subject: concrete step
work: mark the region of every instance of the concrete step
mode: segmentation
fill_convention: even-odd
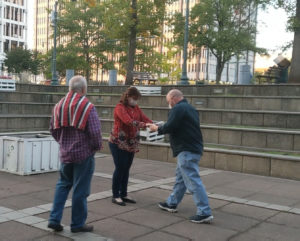
[[[282,96],[226,96],[188,95],[186,95],[187,100],[194,106],[197,108],[222,109],[251,110],[268,110],[281,111],[300,112],[300,97]],[[0,96],[0,102],[23,102],[44,103],[57,103],[66,93],[51,93],[31,92],[2,92]],[[105,94],[93,93],[88,95],[88,97],[92,103],[104,105],[114,105],[118,103],[120,99],[120,94]],[[167,107],[165,96],[161,95],[162,96],[143,96],[139,101],[139,105],[144,106],[163,107]]]
[[[270,128],[240,127],[236,126],[212,125],[202,124],[201,127],[205,144],[210,145],[221,145],[226,148],[235,149],[253,150],[262,151],[298,153],[300,152],[300,130],[295,129],[291,130]],[[42,130],[49,130],[50,115],[0,115],[0,132],[15,131]],[[113,126],[113,119],[105,119],[101,118],[102,132],[105,133],[110,133]]]
[[[278,177],[300,180],[300,155],[284,155],[280,153],[271,153],[255,151],[247,151],[231,149],[220,147],[216,148],[208,145],[204,147],[204,152],[200,162],[200,166],[230,171]],[[151,160],[155,160],[167,162],[176,162],[176,158],[173,157],[169,143],[161,143],[141,142],[139,152],[135,154],[136,157]],[[110,154],[110,151],[108,147],[108,140],[107,136],[103,136],[103,150],[100,152]],[[17,133],[11,133],[7,132],[5,133],[1,133],[0,136],[7,135],[16,135]],[[40,132],[31,132],[37,134]],[[41,133],[45,134],[45,130]],[[24,134],[29,132],[22,132]]]
[[[213,109],[205,108],[198,108],[200,120],[202,124],[225,125],[251,126],[264,127],[287,128],[296,129],[300,129],[300,112],[274,111],[243,110]],[[0,114],[23,114],[25,115],[30,114],[51,114],[53,104],[29,103],[10,103],[0,102]],[[158,121],[166,121],[168,115],[169,109],[165,107],[140,107],[150,119]],[[115,105],[96,105],[96,108],[100,117],[104,119],[112,119]]]
[[[222,126],[218,126],[201,124],[201,128],[202,132],[204,141],[205,144],[210,145],[232,149],[259,151],[280,152],[285,152],[293,154],[300,154],[300,130],[269,129],[265,128],[244,127]],[[101,119],[102,131],[104,133],[110,133],[112,129],[113,125],[113,120],[109,119]],[[166,140],[168,143],[169,138],[166,136]]]
[[[282,84],[278,85],[194,85],[190,86],[168,85],[162,85],[162,94],[167,94],[169,90],[176,88],[181,90],[185,95],[228,95],[251,96],[300,96],[300,85],[294,84]],[[48,86],[44,85],[22,84],[16,84],[17,91],[34,92],[68,92],[68,86]],[[125,91],[129,86],[88,86],[88,91],[91,93],[115,93],[119,94]]]
[[[48,115],[38,115],[30,114],[32,115],[12,114],[5,114],[7,115],[0,114],[0,132],[15,131],[22,131],[45,130],[49,130],[50,117],[49,113]]]
[[[204,141],[206,144],[221,145],[225,146],[225,145],[229,148],[245,148],[249,150],[258,150],[279,151],[295,152],[300,153],[300,129],[291,130],[270,128],[241,127],[229,126],[222,125],[218,126],[214,125],[201,124],[201,128],[203,136]],[[112,129],[113,125],[113,119],[101,119],[102,129],[103,133],[110,133]]]
[[[269,176],[280,177],[300,180],[300,156],[273,154],[263,152],[251,151],[232,150],[223,148],[217,148],[205,147],[203,156],[200,162],[200,166],[230,171],[255,174]],[[145,159],[172,162],[176,162],[176,159],[172,156],[172,152],[169,143],[148,143],[142,142],[140,146],[140,151],[136,153],[136,157]],[[103,150],[100,152],[111,154],[108,145],[107,138],[104,138]]]
[[[214,125],[208,125],[202,124],[201,127],[203,135],[204,140],[206,144],[221,145],[225,145],[230,148],[240,149],[241,148],[245,148],[248,150],[255,150],[259,151],[263,150],[274,151],[282,151],[295,152],[300,153],[300,130],[298,129],[291,130],[274,128],[262,128],[250,127],[226,126],[222,125],[218,126]]]
[[[259,111],[237,110],[211,109],[198,108],[196,109],[199,110],[199,116],[201,124],[222,125],[254,126],[259,127],[289,128],[294,129],[300,129],[300,112],[267,111]],[[169,109],[161,107],[140,107],[143,111],[150,119],[158,121],[166,121],[168,115]],[[113,119],[113,111],[115,106],[104,106],[98,105],[96,106],[99,116],[104,119]]]

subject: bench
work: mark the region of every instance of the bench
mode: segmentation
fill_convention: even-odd
[[[15,80],[14,80],[9,77],[4,76],[0,76],[0,91],[15,91],[16,89]]]
[[[258,78],[259,82],[260,85],[262,83],[260,82],[274,83],[272,82],[277,83],[280,78],[280,74],[282,70],[282,68],[274,66],[270,67],[269,67],[267,71],[262,75],[257,75],[256,77]],[[267,81],[262,81],[262,79],[264,79]]]
[[[143,95],[161,95],[161,88],[162,90],[161,86],[132,86],[138,89],[142,96]]]
[[[143,85],[141,84],[151,85],[151,84],[155,85],[157,81],[157,79],[153,77],[150,73],[146,72],[138,72],[134,71],[132,72],[133,76],[133,84],[136,85]]]

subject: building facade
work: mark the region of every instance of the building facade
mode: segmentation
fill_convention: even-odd
[[[216,57],[206,48],[204,46],[198,54],[192,54],[193,47],[190,44],[188,47],[188,56],[190,56],[187,61],[187,74],[189,79],[197,81],[206,80],[216,80],[216,72],[217,62]],[[255,53],[251,51],[245,52],[243,57],[238,58],[235,56],[226,64],[222,73],[221,82],[234,83],[238,84],[243,83],[243,74],[249,71],[252,76],[254,72]],[[186,0],[177,0],[167,7],[167,14],[170,16],[174,15],[176,12],[180,12],[184,17],[186,10]],[[164,27],[164,42],[172,41],[173,37],[173,29],[166,25]],[[256,24],[257,20],[257,11],[256,7],[249,6],[249,14],[251,11],[250,21]],[[202,0],[189,0],[189,9],[191,10],[194,6],[196,4]],[[180,52],[178,59],[181,66],[183,61],[182,54]],[[162,48],[163,52],[167,51],[164,45]]]
[[[19,47],[23,47],[27,48],[27,14],[28,0],[0,0],[0,71],[2,72],[3,68],[3,64],[6,57],[6,53],[12,49]]]
[[[49,10],[52,10],[54,6],[55,0],[34,0],[35,4],[34,5],[34,14],[35,12],[34,21],[34,49],[40,52],[45,53],[49,51],[53,46],[53,39],[52,35],[53,33],[53,29],[51,26],[51,19],[50,15]]]
[[[53,29],[51,26],[51,20],[48,10],[52,10],[55,2],[55,0],[35,0],[35,27],[34,36],[35,50],[45,53],[53,47],[53,39],[52,35]],[[198,54],[191,54],[193,50],[192,46],[188,45],[188,56],[193,56],[187,59],[187,74],[189,79],[194,81],[211,80],[216,80],[216,68],[217,64],[216,57],[206,48],[204,46]],[[255,54],[249,51],[239,58],[234,57],[225,65],[221,79],[223,82],[234,83],[242,83],[241,76],[246,72],[250,70],[250,74],[254,74],[254,68]],[[154,45],[157,52],[166,55],[169,50],[166,43],[169,43],[173,41],[173,29],[167,23],[163,27],[163,37],[162,41],[150,40],[150,43]],[[186,0],[178,0],[167,6],[167,15],[171,16],[177,12],[179,12],[185,15],[186,7]],[[99,70],[94,73],[92,79],[108,81],[109,76],[107,71],[103,70]],[[183,62],[182,53],[178,53],[175,57],[181,68]],[[189,8],[192,9],[195,4],[202,0],[190,0]],[[256,15],[257,11],[251,11],[255,13],[251,17],[251,21],[256,21]],[[118,60],[120,56],[108,56],[108,58]],[[58,44],[68,41],[67,39],[63,40],[58,38]],[[118,80],[124,80],[124,76],[118,75]],[[136,70],[139,71],[143,71],[137,65]],[[118,63],[114,67],[118,69]]]

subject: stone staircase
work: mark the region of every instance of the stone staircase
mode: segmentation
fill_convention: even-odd
[[[179,86],[185,96],[199,111],[201,126],[205,143],[205,152],[201,162],[202,166],[226,170],[289,178],[300,179],[300,85],[284,85],[252,86]],[[0,92],[0,132],[48,130],[50,115],[54,104],[65,95],[68,87],[58,86],[24,85],[17,85],[17,92]],[[101,119],[103,133],[106,137],[112,128],[113,120],[113,110],[115,105],[119,100],[121,93],[126,90],[127,86],[89,86],[88,98],[94,103]],[[173,86],[162,86],[162,96],[143,96],[139,104],[148,117],[157,121],[166,120],[168,112],[165,95]],[[172,157],[169,143],[143,143],[137,156],[142,158],[172,162],[177,161]],[[103,152],[109,152],[106,144]]]

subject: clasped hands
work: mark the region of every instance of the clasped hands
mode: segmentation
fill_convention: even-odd
[[[150,123],[146,123],[146,126],[151,130],[149,131],[154,132],[158,130],[158,126],[154,124]]]

